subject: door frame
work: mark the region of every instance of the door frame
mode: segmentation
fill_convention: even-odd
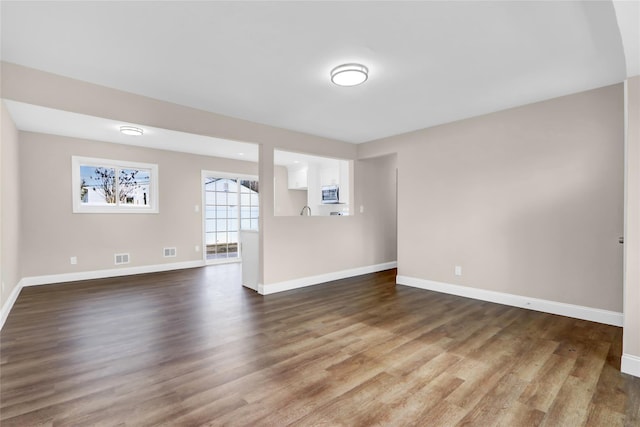
[[[240,189],[238,189],[238,222],[237,226],[238,240],[238,256],[233,258],[224,258],[207,260],[206,237],[206,202],[205,179],[208,177],[234,179],[238,181],[238,186],[240,180],[248,180],[259,181],[259,177],[255,175],[239,173],[223,172],[202,169],[201,172],[201,182],[200,186],[201,198],[201,221],[202,259],[206,265],[210,265],[232,263],[238,263],[242,262],[241,250],[242,244],[240,236],[241,215],[240,196]]]

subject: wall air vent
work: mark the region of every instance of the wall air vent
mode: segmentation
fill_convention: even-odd
[[[177,251],[175,247],[167,247],[169,248],[164,248],[163,251],[164,257],[176,257]]]
[[[128,264],[130,261],[130,255],[127,253],[122,253],[120,254],[115,254],[114,257],[115,261],[115,265]]]

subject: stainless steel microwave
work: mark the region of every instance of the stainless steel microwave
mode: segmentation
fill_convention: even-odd
[[[327,186],[322,186],[321,190],[322,194],[322,204],[335,204],[339,203],[339,187],[336,185],[331,185]]]

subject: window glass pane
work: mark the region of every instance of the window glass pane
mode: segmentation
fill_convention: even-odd
[[[228,193],[226,194],[230,197],[227,200],[227,204],[233,206],[238,204],[238,193]]]
[[[213,220],[206,220],[206,227],[205,231],[207,232],[211,232],[216,231],[215,228],[215,221]]]
[[[227,212],[228,218],[238,218],[238,207],[236,206],[230,206]]]
[[[205,240],[207,245],[211,245],[215,244],[215,233],[211,233],[207,232],[205,236]]]
[[[254,230],[258,230],[258,219],[251,219],[251,229]]]
[[[215,205],[216,201],[215,198],[215,194],[217,193],[211,192],[206,192],[205,195],[205,203],[208,205]]]
[[[210,177],[206,177],[204,186],[206,191],[213,191],[215,188],[215,179]]]
[[[206,218],[209,219],[214,219],[216,215],[216,213],[215,208],[208,206],[206,208]]]
[[[128,205],[150,206],[150,181],[151,171],[147,169],[120,169],[118,176],[118,195],[120,203]]]
[[[227,205],[227,193],[223,192],[218,192],[216,193],[215,194],[215,203],[218,205]]]
[[[237,243],[238,241],[238,233],[236,232],[229,232],[228,235],[228,242],[231,243]]]
[[[238,223],[237,219],[229,219],[227,225],[227,230],[230,231],[237,231]]]
[[[220,244],[223,243],[227,243],[227,233],[225,232],[220,232],[216,233],[216,243]]]
[[[82,204],[95,205],[116,204],[115,168],[80,165],[80,198]]]
[[[227,220],[225,219],[218,219],[215,221],[216,223],[217,230],[214,231],[226,231],[227,229]]]
[[[246,193],[241,194],[241,205],[246,206],[248,206],[250,203],[250,196],[248,193]]]
[[[243,181],[247,187],[252,191],[249,192],[252,192],[259,193],[258,188],[258,181]]]
[[[259,197],[257,193],[252,193],[251,196],[251,205],[253,206],[257,206],[259,203]]]
[[[248,230],[246,229],[251,229],[251,223],[249,219],[242,219],[241,222],[241,229]]]
[[[218,206],[220,205],[216,206],[216,217],[219,218],[226,218],[227,216],[227,207],[225,206]]]
[[[213,187],[215,191],[217,191],[224,192],[226,187],[228,187],[228,183],[223,179],[216,179],[213,184]]]

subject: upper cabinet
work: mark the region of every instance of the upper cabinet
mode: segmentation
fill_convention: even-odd
[[[294,165],[292,166],[287,166],[288,178],[288,188],[291,190],[308,190],[308,167],[302,166],[298,166]]]

